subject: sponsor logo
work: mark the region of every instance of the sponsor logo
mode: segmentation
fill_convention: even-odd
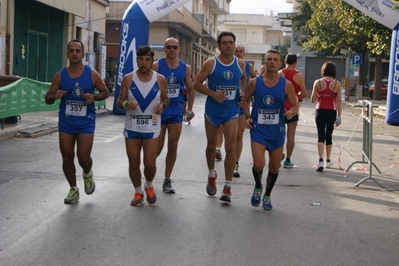
[[[177,80],[176,77],[172,76],[170,76],[167,78],[167,82],[168,84],[172,84],[176,83]]]
[[[224,78],[227,80],[231,80],[233,78],[233,74],[230,70],[226,70],[223,74]]]
[[[132,55],[132,67],[137,68],[135,60],[136,55],[135,42],[135,38],[131,41],[129,46],[128,48],[129,36],[129,26],[128,22],[123,24],[122,33],[122,39],[120,43],[120,50],[119,63],[117,80],[117,84],[120,86],[124,75],[127,71],[124,72],[125,65],[130,55],[131,53]]]
[[[74,88],[73,93],[72,91],[73,96],[77,97],[81,97],[83,94],[83,90],[80,88]]]
[[[177,1],[178,3],[178,0],[174,1],[175,0],[165,0],[161,6],[156,7],[156,10],[159,12],[165,9],[169,8],[175,4]]]
[[[397,33],[396,36],[396,48],[394,53],[393,74],[393,78],[392,76],[393,81],[392,86],[392,93],[396,95],[399,95],[399,33]]]
[[[266,95],[263,99],[263,103],[266,105],[270,105],[274,103],[274,98],[272,96],[268,95]]]

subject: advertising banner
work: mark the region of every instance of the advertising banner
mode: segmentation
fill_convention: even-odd
[[[59,105],[59,100],[53,105],[47,105],[45,102],[45,94],[49,91],[50,83],[41,82],[33,80],[26,78],[22,78],[4,87],[0,87],[0,119],[31,112],[35,112],[57,110]]]
[[[113,114],[125,114],[125,110],[120,110],[117,106],[117,101],[123,76],[128,73],[136,69],[137,69],[136,56],[137,48],[142,45],[148,45],[149,33],[149,27],[150,23],[162,17],[191,0],[135,0],[126,10],[122,19],[119,46],[118,59],[117,74],[115,88],[115,95],[113,109]]]
[[[365,14],[374,19],[380,23],[391,29],[398,27],[399,21],[399,10],[393,10],[394,4],[392,0],[344,0],[344,1],[360,11]]]
[[[51,83],[37,81],[27,78],[22,78],[16,81],[15,81],[8,85],[0,87],[0,119],[6,118],[26,113],[58,110],[60,101],[58,99],[54,104],[50,105],[45,103],[45,97],[50,87]],[[95,106],[99,108],[102,107],[106,108],[106,103],[104,99],[103,101],[96,101]]]

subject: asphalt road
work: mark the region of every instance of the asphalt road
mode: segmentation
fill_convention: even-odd
[[[178,157],[172,177],[177,194],[163,194],[162,187],[166,149],[158,158],[157,173],[154,183],[158,199],[156,205],[130,206],[134,190],[128,176],[128,165],[122,133],[123,115],[106,115],[99,117],[92,156],[94,161],[93,171],[97,187],[95,193],[89,196],[84,193],[81,169],[78,168],[78,183],[81,193],[80,202],[74,205],[66,205],[62,202],[69,189],[62,172],[57,133],[31,138],[13,138],[0,141],[0,265],[7,265],[374,265],[397,265],[399,260],[399,217],[398,142],[399,128],[386,125],[382,119],[374,118],[373,148],[373,161],[383,174],[373,169],[372,176],[386,188],[381,188],[369,179],[357,187],[353,186],[369,174],[367,162],[355,164],[347,173],[343,170],[353,162],[362,159],[362,130],[363,122],[359,108],[345,107],[342,117],[342,125],[334,131],[332,159],[335,167],[316,173],[317,155],[313,105],[306,100],[301,109],[293,160],[295,167],[291,169],[282,169],[272,194],[273,210],[267,211],[250,206],[250,200],[254,184],[251,172],[252,165],[248,131],[246,134],[240,165],[241,178],[234,178],[232,188],[232,203],[222,203],[219,199],[223,184],[223,161],[215,162],[218,173],[218,193],[213,197],[206,195],[207,169],[205,159],[205,136],[203,122],[204,96],[197,95],[194,111],[196,115],[190,126],[184,126],[179,146]]]

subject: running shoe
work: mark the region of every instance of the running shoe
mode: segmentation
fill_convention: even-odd
[[[80,198],[79,195],[79,191],[74,189],[74,188],[71,187],[67,196],[64,200],[64,203],[67,204],[72,204],[78,202]]]
[[[216,194],[217,190],[216,184],[217,174],[215,170],[215,176],[213,177],[209,175],[208,176],[208,182],[206,188],[206,192],[207,190],[208,195],[212,196]]]
[[[93,179],[93,173],[91,169],[89,173],[90,174],[85,174],[83,170],[83,177],[84,181],[85,191],[87,195],[91,195],[95,190],[96,185]]]
[[[288,169],[293,167],[295,165],[291,162],[286,160],[285,162],[284,160],[284,163],[283,168],[287,168]]]
[[[332,168],[333,166],[333,162],[332,162],[328,160],[326,162],[325,168]]]
[[[261,201],[261,196],[263,188],[263,186],[259,189],[255,187],[254,190],[253,194],[251,198],[251,205],[254,207],[258,207]]]
[[[270,196],[264,196],[263,199],[263,204],[262,206],[264,210],[271,210],[273,208],[271,202]]]
[[[220,198],[221,201],[230,202],[231,202],[231,188],[228,186],[224,186],[224,188],[222,192],[222,194]]]
[[[144,203],[144,198],[143,193],[136,193],[138,192],[135,193],[130,205],[133,206],[138,206],[142,205],[143,201]]]
[[[239,165],[237,164],[236,163],[233,175],[233,177],[237,177],[236,178],[240,177],[239,169]]]
[[[147,196],[147,202],[150,204],[155,204],[156,202],[156,198],[157,200],[156,195],[154,189],[154,188],[155,187],[151,186],[146,188],[145,189]]]
[[[319,161],[316,171],[321,172],[322,172],[324,168],[324,164],[323,161]]]
[[[187,120],[187,118],[185,115],[183,121],[186,126],[192,125],[191,124],[191,122]]]
[[[215,155],[216,160],[219,160],[217,161],[222,160],[222,156],[221,151],[220,149],[216,149],[216,157]]]
[[[163,185],[163,192],[171,194],[175,193],[175,189],[171,187],[173,186],[171,184],[172,182],[170,178],[168,178],[164,180]]]

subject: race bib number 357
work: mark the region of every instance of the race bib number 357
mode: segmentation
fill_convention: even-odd
[[[77,116],[86,116],[87,112],[87,106],[86,102],[78,101],[67,100],[66,103],[66,108],[65,113],[66,115]]]

